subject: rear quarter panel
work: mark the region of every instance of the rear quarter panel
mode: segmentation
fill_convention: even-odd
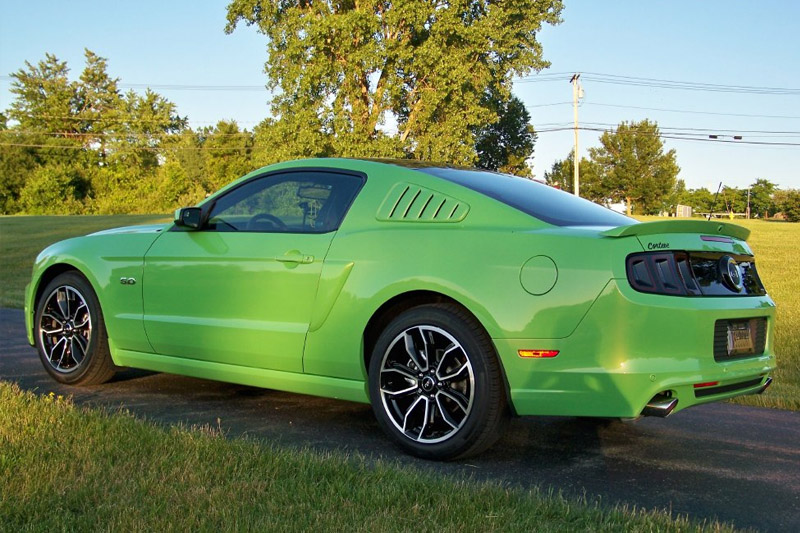
[[[304,358],[304,372],[350,379],[365,379],[362,345],[364,329],[371,316],[387,301],[400,294],[421,290],[433,291],[451,297],[472,312],[493,338],[561,338],[570,336],[611,277],[612,264],[616,261],[623,265],[627,253],[643,250],[635,238],[602,238],[597,230],[557,228],[463,187],[417,172],[398,169],[396,177],[456,198],[469,204],[469,212],[462,222],[454,223],[436,223],[378,220],[376,214],[396,181],[371,174],[332,244],[325,265],[348,265],[346,280],[332,272],[331,279],[342,285],[323,322],[313,327],[308,336]],[[553,259],[557,270],[556,284],[547,294],[535,295],[525,291],[520,281],[521,270],[526,261],[539,254]],[[324,294],[326,281],[324,272],[319,294]]]

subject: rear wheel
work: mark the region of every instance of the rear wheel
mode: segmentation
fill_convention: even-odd
[[[445,460],[477,454],[491,446],[501,434],[508,412],[501,372],[491,340],[477,321],[462,308],[448,303],[422,306],[405,311],[389,324],[379,337],[370,361],[369,384],[372,407],[380,424],[386,433],[407,452],[423,458]]]
[[[110,355],[106,330],[99,303],[92,287],[84,277],[76,272],[66,272],[58,276],[47,285],[37,305],[35,317],[35,339],[40,358],[46,371],[56,380],[64,384],[88,385],[106,382],[114,375],[115,367]]]

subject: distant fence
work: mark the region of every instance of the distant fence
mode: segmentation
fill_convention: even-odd
[[[718,212],[710,213],[697,212],[695,215],[699,215],[704,217],[717,218],[734,218],[736,217],[747,218],[747,214],[745,213]]]

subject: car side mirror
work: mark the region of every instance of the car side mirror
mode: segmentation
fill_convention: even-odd
[[[202,215],[201,208],[197,207],[184,207],[175,211],[174,218],[174,223],[178,226],[185,227],[191,229],[199,229],[202,221]]]

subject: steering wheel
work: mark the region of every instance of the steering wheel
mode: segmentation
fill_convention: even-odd
[[[263,222],[268,222],[274,229],[283,230],[287,227],[283,221],[277,217],[266,213],[260,213],[253,216],[248,222],[247,229],[250,230],[266,229],[262,227]]]

